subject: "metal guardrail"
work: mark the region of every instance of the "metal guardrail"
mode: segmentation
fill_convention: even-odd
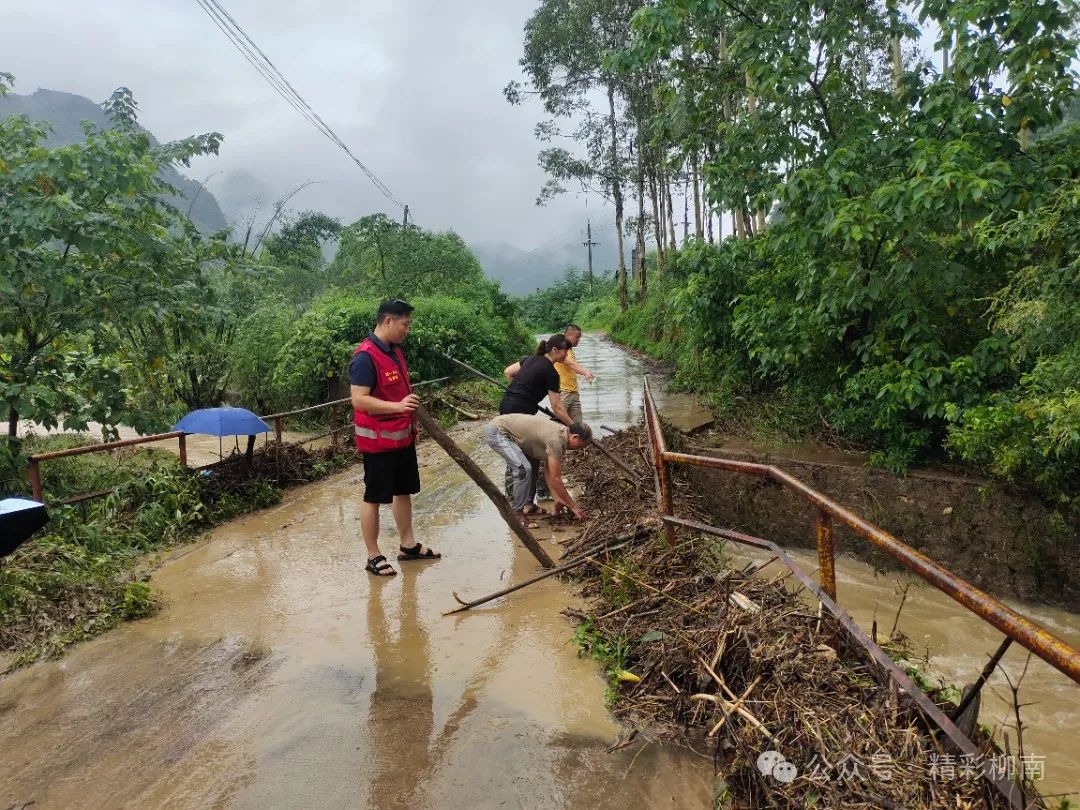
[[[835,559],[832,522],[834,518],[850,528],[854,533],[890,555],[905,568],[923,579],[1072,679],[1080,685],[1080,652],[1036,623],[956,575],[917,550],[905,544],[886,531],[855,514],[793,476],[770,465],[673,452],[667,450],[652,394],[646,379],[645,388],[645,406],[648,431],[659,482],[661,508],[664,515],[673,516],[668,464],[686,464],[730,471],[769,479],[797,493],[801,498],[817,507],[816,534],[821,586],[831,599],[836,600]],[[673,544],[675,527],[666,522],[668,541]]]
[[[176,439],[179,445],[178,452],[181,465],[188,466],[186,439],[187,433],[180,431],[172,431],[163,433],[54,451],[31,455],[26,462],[34,500],[43,501],[43,491],[39,464],[46,461],[93,453],[109,452],[122,448]],[[330,407],[330,432],[305,440],[301,445],[341,432],[344,428],[338,426],[334,407],[351,402],[350,397],[331,401],[284,412],[261,416],[264,421],[273,421],[275,441],[281,443],[284,430],[284,422],[286,418]],[[68,498],[65,502],[75,503],[110,493],[111,489]],[[448,382],[451,378],[448,376],[416,383],[411,387],[415,389],[431,385]]]
[[[644,404],[647,431],[653,458],[657,495],[668,543],[674,546],[676,526],[689,528],[774,553],[819,600],[821,605],[888,674],[891,681],[903,689],[921,713],[952,741],[962,753],[975,756],[978,748],[953,722],[969,706],[1013,640],[1080,684],[1080,652],[1042,627],[962,579],[877,526],[856,515],[788,473],[769,465],[668,451],[655,403],[646,377],[644,385]],[[925,694],[837,603],[835,575],[835,553],[832,522],[835,518],[904,566],[1005,634],[1005,639],[978,677],[970,691],[950,717]],[[816,506],[816,541],[819,563],[819,584],[812,580],[783,549],[772,541],[674,516],[669,468],[670,464],[687,464],[751,475],[770,480],[797,493],[803,499]],[[983,763],[982,774],[1017,809],[1024,807],[1023,794],[1017,785],[1001,777]]]

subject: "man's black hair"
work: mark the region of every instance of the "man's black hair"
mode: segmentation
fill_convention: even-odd
[[[582,441],[587,443],[592,441],[592,429],[588,424],[581,422],[575,422],[569,426],[569,433],[580,437]]]
[[[399,299],[389,299],[381,303],[378,309],[376,319],[376,324],[381,324],[386,316],[402,317],[411,315],[415,308],[403,300]]]
[[[573,332],[578,333],[582,333],[581,327],[573,323],[571,323],[566,326],[564,330],[564,334]]]

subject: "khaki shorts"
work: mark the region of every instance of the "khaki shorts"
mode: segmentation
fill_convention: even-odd
[[[578,391],[561,391],[561,400],[573,422],[582,422],[582,411],[580,401],[580,396]]]

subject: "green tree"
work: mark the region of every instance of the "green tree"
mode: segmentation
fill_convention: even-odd
[[[84,426],[90,418],[116,425],[125,406],[120,364],[112,355],[118,344],[117,323],[165,318],[175,300],[184,300],[184,291],[209,256],[184,217],[163,199],[173,191],[158,177],[161,167],[187,164],[191,157],[216,152],[222,136],[213,133],[155,146],[135,127],[136,105],[128,89],[120,88],[104,105],[113,126],[102,131],[84,122],[85,142],[51,149],[42,145],[49,128],[17,115],[0,122],[0,286],[0,401],[8,421],[8,437],[15,437],[18,419],[25,418],[46,425]],[[11,76],[0,77],[0,93],[10,88]]]

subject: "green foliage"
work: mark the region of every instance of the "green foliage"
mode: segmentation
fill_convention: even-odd
[[[577,312],[590,294],[588,281],[584,275],[568,267],[560,279],[551,286],[524,297],[521,301],[521,310],[524,318],[529,327],[537,331],[559,331],[574,320]]]
[[[1010,254],[1011,262],[1022,266],[991,300],[991,324],[1008,337],[1012,365],[1020,375],[1016,384],[1002,390],[987,390],[977,402],[949,405],[949,447],[962,458],[981,464],[1000,476],[1014,480],[1034,480],[1050,491],[1080,496],[1080,334],[1077,329],[1080,292],[1080,181],[1073,179],[1061,185],[1041,206],[999,227],[986,222],[979,236],[986,249]]]
[[[85,142],[51,149],[43,145],[49,129],[16,114],[0,122],[0,251],[0,410],[9,421],[9,437],[15,436],[15,423],[21,416],[52,428],[62,416],[68,426],[83,427],[91,418],[112,426],[129,411],[124,378],[132,363],[124,354],[122,325],[151,324],[156,332],[187,304],[189,286],[197,280],[203,263],[221,255],[222,242],[204,243],[189,220],[162,200],[173,191],[159,178],[159,172],[201,155],[216,153],[221,137],[215,133],[157,146],[135,125],[135,102],[123,87],[104,105],[113,127],[103,130],[84,122]],[[10,456],[17,448],[10,438],[0,455]]]
[[[614,337],[677,364],[679,381],[729,404],[783,398],[799,410],[814,402],[809,419],[870,449],[876,462],[897,470],[947,452],[1006,477],[1038,484],[1057,494],[1080,493],[1078,392],[1080,301],[1077,297],[1079,130],[1062,119],[1064,109],[1077,110],[1075,2],[1030,5],[1011,0],[924,3],[913,21],[894,3],[796,3],[772,0],[742,9],[730,4],[661,0],[637,11],[625,37],[603,62],[632,101],[634,84],[650,89],[651,103],[629,106],[635,124],[648,133],[649,179],[687,161],[700,163],[707,206],[735,212],[748,238],[732,238],[714,246],[692,241],[667,260],[648,298],[614,320]],[[918,52],[921,25],[938,29],[950,59],[940,71]]]
[[[353,351],[372,329],[380,299],[357,298],[340,291],[322,296],[297,322],[278,353],[273,382],[286,402],[325,401],[346,384],[348,367]],[[516,318],[507,319],[476,303],[447,295],[410,299],[415,309],[410,334],[403,346],[414,378],[421,381],[457,372],[438,352],[446,352],[492,374],[498,374],[509,360],[527,351],[531,341]]]

